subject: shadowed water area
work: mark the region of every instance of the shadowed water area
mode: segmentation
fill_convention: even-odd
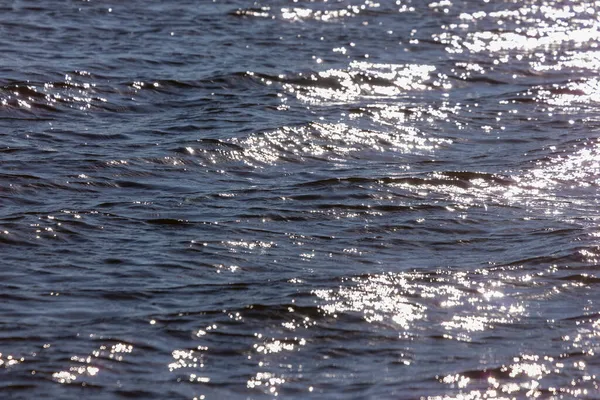
[[[4,1],[0,7],[0,374],[1,397],[11,399],[418,399],[599,398],[600,280],[597,267],[600,257],[600,2],[586,1],[365,0],[41,1]]]

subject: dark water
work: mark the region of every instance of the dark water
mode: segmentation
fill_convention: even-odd
[[[4,1],[0,7],[0,316],[0,391],[6,399],[138,399],[380,398],[401,399],[600,398],[600,275],[600,216],[598,205],[600,178],[600,3],[585,1],[323,1],[53,1]]]

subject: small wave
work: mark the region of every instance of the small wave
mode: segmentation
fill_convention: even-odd
[[[247,72],[233,72],[229,74],[208,76],[198,80],[165,79],[126,81],[116,77],[93,74],[86,71],[73,71],[65,74],[64,79],[46,82],[26,81],[9,81],[0,85],[0,110],[11,116],[11,112],[29,113],[41,117],[49,113],[71,112],[75,110],[85,112],[111,112],[116,113],[145,111],[149,107],[153,107],[158,103],[170,100],[172,96],[180,97],[190,91],[196,91],[204,96],[209,96],[210,92],[230,88],[241,88],[259,85]]]
[[[286,162],[300,163],[309,161],[318,162],[340,161],[352,157],[367,158],[369,153],[380,153],[389,152],[399,156],[404,153],[430,152],[445,142],[443,139],[427,138],[409,129],[405,131],[401,129],[391,132],[360,129],[344,124],[311,123],[306,125],[282,127],[274,131],[253,134],[249,136],[224,140],[202,139],[198,147],[192,146],[175,149],[178,153],[201,158],[206,165],[235,161],[257,166]]]
[[[314,21],[329,23],[338,22],[350,18],[360,16],[370,16],[387,12],[380,10],[380,3],[370,2],[365,3],[349,4],[345,7],[339,7],[338,5],[318,4],[311,4],[310,7],[301,7],[300,5],[295,7],[284,7],[278,8],[267,6],[259,7],[239,8],[228,13],[228,15],[238,17],[268,18],[273,19],[277,19],[291,22]]]
[[[280,82],[287,93],[293,95],[303,102],[315,104],[323,104],[351,103],[363,99],[386,98],[406,95],[411,92],[429,90],[440,87],[451,88],[446,78],[441,75],[434,76],[435,67],[429,65],[409,64],[405,65],[387,64],[353,61],[346,70],[334,69],[317,72],[300,73],[295,76],[273,76],[253,74],[265,82]]]

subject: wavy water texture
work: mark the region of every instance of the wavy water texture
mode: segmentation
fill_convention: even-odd
[[[600,259],[598,200],[600,169],[598,89],[599,4],[581,1],[366,1],[284,0],[145,3],[135,0],[127,2],[18,2],[0,6],[3,63],[0,67],[0,268],[0,390],[6,398],[114,399],[307,398],[448,399],[595,398],[598,391],[600,319],[597,266]]]

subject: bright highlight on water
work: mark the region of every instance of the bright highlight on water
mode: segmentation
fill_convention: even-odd
[[[591,399],[600,397],[599,211],[600,161],[600,1],[481,1],[229,0],[161,2],[27,1],[0,5],[0,168],[0,394],[9,399],[429,399]]]

